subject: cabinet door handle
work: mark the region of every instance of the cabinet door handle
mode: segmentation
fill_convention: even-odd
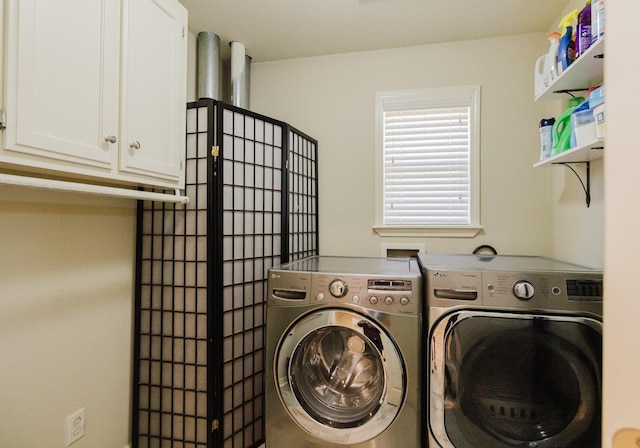
[[[139,141],[135,140],[137,141],[133,141],[130,145],[130,148],[135,149],[140,149],[141,145]]]
[[[112,135],[110,135],[104,138],[105,141],[111,143],[116,143],[117,139],[116,136]]]

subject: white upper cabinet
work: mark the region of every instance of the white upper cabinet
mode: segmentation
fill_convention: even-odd
[[[4,166],[52,173],[69,177],[86,176],[108,180],[172,188],[183,187],[184,135],[186,104],[186,44],[187,12],[177,0],[8,0],[5,50],[5,98],[6,126],[0,160]]]

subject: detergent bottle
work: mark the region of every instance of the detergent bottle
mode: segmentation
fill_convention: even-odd
[[[570,148],[571,144],[572,129],[571,126],[571,117],[572,113],[576,107],[585,101],[585,98],[581,97],[576,97],[568,100],[567,109],[558,118],[553,125],[552,134],[553,132],[553,144],[550,155],[553,156],[565,151]]]
[[[547,80],[545,76],[545,68],[547,57],[546,53],[538,58],[535,64],[534,73],[534,96],[536,97],[543,93],[547,86]]]
[[[575,47],[576,59],[590,47],[592,42],[591,29],[591,0],[587,0],[584,8],[580,11],[577,20]]]
[[[558,49],[558,65],[561,73],[568,68],[571,63],[575,60],[575,42],[573,38],[573,28],[579,13],[579,9],[575,9],[567,14],[561,21],[559,25],[562,35]]]

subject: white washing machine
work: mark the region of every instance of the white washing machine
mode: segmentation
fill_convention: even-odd
[[[425,334],[428,345],[427,376],[428,385],[426,422],[429,428],[428,448],[510,448],[515,447],[558,448],[599,448],[601,433],[602,337],[602,306],[603,276],[601,271],[540,257],[465,255],[429,255],[419,256],[426,283],[426,308],[429,315]]]
[[[423,302],[421,274],[416,259],[337,257],[318,256],[286,264],[269,270],[266,330],[266,435],[266,448],[354,447],[359,448],[390,447],[419,447],[421,442],[420,420],[420,389],[421,313]]]

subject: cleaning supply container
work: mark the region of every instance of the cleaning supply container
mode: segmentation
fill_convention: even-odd
[[[535,64],[534,73],[534,96],[536,97],[543,93],[547,86],[545,83],[545,71],[546,61],[548,56],[549,55],[545,54],[540,56],[537,60]]]
[[[589,106],[589,100],[587,99],[575,107],[571,115],[571,147],[583,147],[593,143],[596,139],[596,128],[593,111]]]
[[[573,36],[574,23],[576,23],[579,12],[578,8],[567,14],[561,21],[559,25],[562,35],[558,49],[558,63],[560,73],[564,72],[575,59],[575,43]]]
[[[605,0],[593,0],[591,7],[591,30],[592,44],[603,37],[605,32]]]
[[[576,107],[585,101],[585,98],[581,97],[568,99],[567,108],[560,117],[557,118],[553,126],[553,146],[550,155],[553,156],[565,151],[571,147],[571,138],[572,134],[571,121],[571,116]]]
[[[576,58],[577,58],[582,54],[590,47],[592,42],[591,29],[591,0],[587,0],[584,8],[580,12],[577,19],[576,38],[575,44]]]
[[[552,134],[553,126],[555,122],[555,118],[551,118],[547,119],[543,119],[540,121],[539,128],[541,143],[540,161],[544,160],[550,156],[553,144],[553,136]]]
[[[560,38],[560,34],[557,32],[552,32],[547,37],[549,44],[549,51],[544,55],[540,56],[536,62],[535,69],[535,96],[537,96],[544,92],[558,77],[557,60],[558,49]]]

